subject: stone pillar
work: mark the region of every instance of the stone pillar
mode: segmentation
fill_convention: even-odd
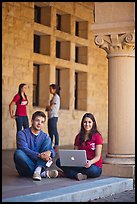
[[[122,34],[96,35],[95,42],[99,47],[103,49],[107,52],[108,64],[108,152],[104,160],[103,169],[103,174],[106,175],[126,177],[133,177],[134,172],[135,156],[135,56],[134,52],[135,46],[134,33],[126,33]]]

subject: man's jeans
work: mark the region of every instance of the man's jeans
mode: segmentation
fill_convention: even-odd
[[[57,128],[58,117],[54,117],[49,119],[48,120],[48,132],[52,142],[53,142],[53,138],[55,135],[55,145],[53,146],[58,146],[59,144],[59,137],[58,133]]]
[[[89,177],[96,178],[94,177],[98,177],[100,176],[102,172],[102,168],[99,167],[95,165],[91,165],[89,168],[81,167],[73,167],[61,166],[61,165],[59,157],[56,161],[56,163],[57,167],[58,167],[63,170],[66,176],[66,177],[74,179],[75,178],[76,178],[77,173],[80,173],[85,174]]]
[[[36,161],[32,161],[22,150],[18,149],[14,152],[14,158],[15,166],[20,176],[31,177],[32,177],[33,174],[35,169],[38,166],[42,166],[43,168],[41,169],[45,170],[46,168],[46,162],[40,159],[39,159]]]

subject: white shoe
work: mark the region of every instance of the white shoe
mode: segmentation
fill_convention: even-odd
[[[33,180],[41,181],[41,175],[38,173],[34,172],[33,176]]]

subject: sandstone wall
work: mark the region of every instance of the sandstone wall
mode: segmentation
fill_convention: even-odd
[[[2,2],[2,149],[11,149],[16,147],[16,125],[14,120],[10,118],[9,111],[9,104],[13,97],[18,92],[18,85],[21,83],[27,83],[27,95],[29,99],[29,103],[27,108],[30,125],[31,123],[31,116],[34,111],[39,110],[45,111],[44,105],[36,107],[33,106],[33,63],[38,61],[39,62],[48,64],[47,73],[50,73],[47,77],[48,83],[55,82],[55,66],[63,66],[67,67],[70,76],[68,85],[63,82],[63,86],[68,92],[68,108],[66,109],[61,108],[59,114],[58,128],[60,139],[60,145],[67,145],[72,144],[75,136],[79,130],[82,116],[86,112],[91,112],[94,114],[97,121],[99,131],[102,133],[105,142],[107,142],[108,126],[108,75],[106,53],[94,44],[94,38],[90,28],[91,24],[94,23],[94,17],[93,13],[94,3],[92,2],[48,2],[44,2],[47,6],[51,6],[51,27],[45,26],[38,26],[34,21],[34,2]],[[70,28],[71,32],[70,34],[63,32],[57,32],[54,27],[56,22],[54,14],[57,11],[65,12],[70,15],[70,22],[72,22],[76,19],[81,19],[87,22],[88,30],[87,35],[88,39],[84,39],[74,36],[74,27],[72,23]],[[51,36],[46,38],[50,41],[50,51],[47,55],[37,54],[33,52],[34,30],[40,30]],[[55,58],[55,37],[60,37],[70,42],[70,60],[59,60]],[[74,110],[74,74],[75,70],[86,73],[86,76],[82,75],[79,90],[79,106],[84,105],[82,110]],[[74,45],[79,43],[82,45],[87,47],[86,51],[87,55],[86,57],[87,64],[83,64],[75,63]],[[81,53],[81,59],[85,62],[85,51]],[[47,132],[47,121],[43,130]],[[42,103],[47,99],[41,99]],[[48,94],[48,89],[44,91]],[[63,97],[62,100],[66,100]],[[82,33],[81,35],[86,35]]]

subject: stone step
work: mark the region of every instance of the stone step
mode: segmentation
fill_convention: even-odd
[[[107,178],[99,179],[94,181],[90,181],[88,180],[85,182],[73,185],[67,187],[59,188],[52,190],[41,192],[34,193],[26,195],[13,197],[3,199],[2,202],[87,202],[96,199],[108,196],[128,190],[132,190],[133,188],[133,180],[134,179],[130,178],[109,177]]]

